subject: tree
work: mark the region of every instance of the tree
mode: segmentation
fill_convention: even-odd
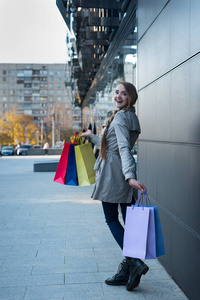
[[[36,133],[38,129],[36,125],[33,122],[33,120],[31,116],[27,115],[17,115],[16,111],[14,109],[13,111],[7,112],[0,121],[0,143],[5,145],[6,144],[10,144],[14,145],[17,143],[25,143],[26,139],[31,143],[36,143]]]

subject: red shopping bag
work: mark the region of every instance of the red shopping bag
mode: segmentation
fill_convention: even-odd
[[[79,134],[78,132],[74,132],[74,134],[70,139],[70,143],[65,143],[61,155],[56,172],[55,176],[53,181],[56,182],[63,184],[66,184],[66,175],[68,160],[70,145],[77,145],[77,141],[79,138]]]
[[[67,167],[68,158],[70,145],[73,145],[70,143],[65,143],[64,147],[62,151],[60,159],[58,165],[55,175],[54,180],[52,181],[57,182],[63,184],[65,184],[65,179]]]

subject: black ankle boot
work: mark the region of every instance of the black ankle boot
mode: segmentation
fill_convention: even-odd
[[[126,286],[126,288],[129,292],[130,291],[135,288],[139,285],[141,276],[146,274],[148,272],[149,268],[142,260],[138,259],[131,258],[133,259],[129,259],[130,266],[129,273],[129,277],[128,282]]]
[[[117,273],[111,278],[109,278],[104,282],[108,285],[116,285],[114,286],[121,285],[126,285],[128,281],[129,275],[129,263],[125,258],[120,264]]]

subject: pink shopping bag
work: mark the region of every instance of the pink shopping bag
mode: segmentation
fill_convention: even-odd
[[[144,259],[156,259],[156,247],[155,228],[154,209],[153,207],[137,206],[133,206],[131,207],[127,207],[124,236],[123,251],[123,256]]]

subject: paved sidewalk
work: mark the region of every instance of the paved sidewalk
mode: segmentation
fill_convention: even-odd
[[[168,275],[158,261],[152,260],[147,262],[150,268],[149,272],[142,278],[140,286],[131,292],[126,291],[124,286],[115,287],[105,285],[104,280],[116,273],[119,264],[122,260],[121,252],[111,235],[104,220],[100,202],[91,200],[90,197],[93,187],[76,187],[64,186],[53,182],[54,172],[33,173],[33,161],[55,159],[55,157],[45,156],[47,157],[0,157],[0,300],[7,300],[102,300],[124,300],[128,299],[137,300],[156,300],[167,299],[180,300],[187,299],[180,289]]]

